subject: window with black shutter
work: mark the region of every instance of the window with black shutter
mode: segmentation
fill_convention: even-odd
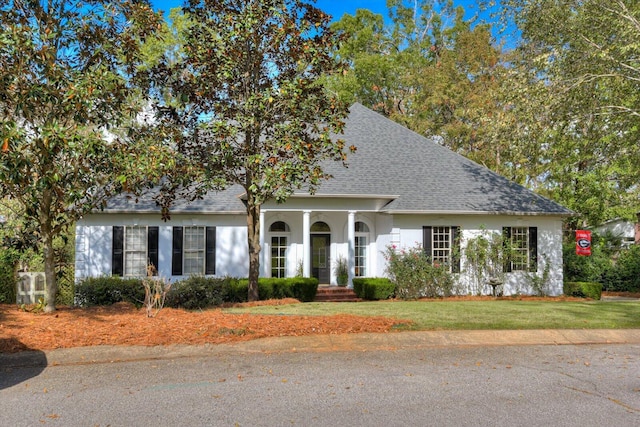
[[[124,226],[114,226],[112,230],[112,275],[117,276],[124,276]]]
[[[456,273],[460,273],[460,227],[456,226],[423,226],[423,249],[427,257],[431,260],[434,265],[447,266],[450,272]]]
[[[537,272],[537,260],[538,256],[537,241],[537,227],[503,227],[503,231],[505,258],[504,272],[520,271]]]
[[[152,264],[155,268],[154,274],[157,274],[159,253],[159,227],[155,226],[116,226],[112,227],[112,275],[127,277],[145,277],[148,273],[148,266]]]
[[[179,276],[183,274],[182,268],[183,266],[183,227],[173,227],[172,246],[172,276]]]
[[[216,271],[216,227],[206,227],[206,249],[205,270],[205,274],[210,275],[215,275]]]
[[[155,226],[150,226],[147,230],[147,251],[148,261],[149,265],[153,266],[153,275],[158,275],[158,271],[159,267],[158,265],[159,249],[159,227]]]
[[[185,275],[196,275],[198,274],[215,275],[216,269],[216,227],[189,226],[187,227],[173,227],[172,258],[172,275],[176,276]]]

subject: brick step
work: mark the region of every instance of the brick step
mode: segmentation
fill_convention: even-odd
[[[315,297],[314,301],[319,302],[358,302],[362,300],[352,291],[354,290],[344,287],[330,286],[323,286],[319,287]]]

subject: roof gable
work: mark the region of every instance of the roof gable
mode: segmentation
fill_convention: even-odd
[[[357,152],[348,156],[349,167],[345,168],[336,163],[327,165],[326,170],[335,178],[323,183],[318,192],[324,194],[395,194],[399,196],[384,208],[388,212],[490,213],[556,214],[567,215],[572,212],[550,200],[543,197],[442,146],[433,140],[420,135],[385,117],[357,103],[351,106],[344,133],[341,137],[350,145],[356,145]]]

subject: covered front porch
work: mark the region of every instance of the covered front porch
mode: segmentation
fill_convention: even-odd
[[[365,209],[340,209],[339,207],[311,209],[297,209],[286,206],[273,205],[261,208],[260,221],[261,268],[261,277],[289,277],[300,276],[317,278],[321,285],[338,285],[336,266],[339,260],[345,261],[347,268],[347,287],[352,288],[353,277],[378,277],[383,263],[380,259],[381,253],[377,246],[385,248],[385,233],[380,233],[381,229],[390,230],[391,221],[388,215],[381,214],[370,206]]]

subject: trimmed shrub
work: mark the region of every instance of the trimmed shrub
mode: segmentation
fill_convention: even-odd
[[[315,278],[291,278],[286,280],[290,280],[293,293],[293,297],[303,302],[310,302],[314,300],[317,292],[319,281]]]
[[[232,282],[237,282],[237,279],[225,278],[216,278],[200,276],[193,276],[173,284],[166,297],[165,306],[176,308],[183,308],[189,310],[203,309],[218,306],[229,300],[232,286]]]
[[[248,301],[248,286],[249,282],[248,279],[239,279],[234,285],[231,290],[229,302],[238,302],[240,303]],[[265,300],[272,299],[273,290],[273,286],[272,282],[265,282],[265,280],[272,280],[270,279],[260,278],[258,281],[258,292],[259,300]]]
[[[600,300],[602,292],[602,284],[595,282],[565,282],[563,286],[563,291],[566,296],[570,296],[586,298],[590,298],[596,300]]]
[[[394,296],[395,290],[395,286],[388,278],[354,278],[353,283],[354,291],[359,298],[370,300],[381,300],[388,299]]]
[[[81,306],[110,305],[119,302],[129,302],[140,308],[144,302],[145,293],[141,279],[125,279],[115,276],[103,276],[105,277],[89,278],[81,280],[75,287],[75,300],[76,304]]]
[[[317,292],[318,284],[318,280],[314,278],[306,278],[295,277],[291,278],[260,278],[258,281],[258,292],[260,300],[294,298],[304,302],[308,302],[313,301]],[[241,279],[234,285],[230,291],[230,302],[246,302],[248,298],[248,279]]]
[[[230,283],[228,294],[228,298],[227,302],[238,303],[247,302],[248,298],[248,281],[245,279],[239,279]],[[261,296],[260,290],[259,295]]]
[[[167,294],[164,306],[192,310],[216,307],[228,302],[237,303],[246,302],[248,298],[248,279],[216,278],[200,276],[193,276],[175,283]],[[145,298],[145,290],[141,279],[124,279],[117,277],[86,278],[76,285],[76,304],[82,306],[109,305],[122,301],[133,303],[138,308],[142,306]],[[318,286],[318,280],[314,278],[259,278],[259,300],[293,298],[305,302],[314,301]]]

